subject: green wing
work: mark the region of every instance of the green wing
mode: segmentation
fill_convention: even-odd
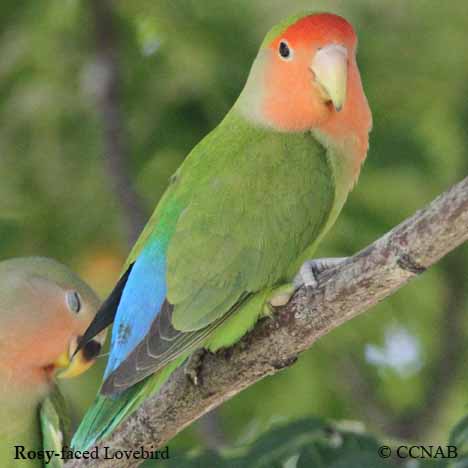
[[[177,357],[198,347],[228,320],[243,328],[252,326],[263,307],[248,307],[249,318],[241,322],[235,319],[256,294],[289,280],[287,273],[291,265],[318,236],[326,223],[334,200],[334,184],[325,149],[308,133],[296,134],[282,134],[268,130],[254,128],[241,119],[231,116],[194,149],[177,173],[130,256],[130,262],[136,258],[142,246],[167,235],[167,297],[148,334],[104,384],[103,391],[108,394],[123,390],[162,368]],[[242,335],[246,330],[240,330],[232,336]]]
[[[172,322],[175,329],[185,332],[202,329],[221,317],[246,294],[254,293],[289,279],[285,276],[289,267],[318,236],[325,224],[333,203],[334,193],[333,179],[324,148],[315,141],[310,133],[291,135],[253,128],[238,117],[226,129],[222,128],[203,141],[198,151],[189,158],[182,168],[175,187],[177,197],[188,200],[169,243],[167,257],[168,300],[174,307]]]
[[[43,450],[51,450],[55,453],[60,453],[63,447],[69,445],[70,435],[70,423],[68,407],[57,386],[55,387],[51,394],[47,396],[40,406],[39,410],[40,422],[43,444]],[[64,462],[61,457],[53,456],[48,466],[55,468],[59,468],[63,466]]]

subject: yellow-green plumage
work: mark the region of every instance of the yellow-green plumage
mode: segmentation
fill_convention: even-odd
[[[133,263],[146,243],[151,242],[162,213],[172,205],[182,207],[169,243],[167,277],[169,302],[174,305],[174,328],[188,332],[201,329],[226,313],[244,293],[255,293],[236,313],[203,342],[212,351],[235,342],[251,328],[262,313],[265,300],[273,288],[291,280],[294,265],[319,235],[325,226],[333,205],[334,191],[332,168],[325,149],[309,133],[285,134],[253,127],[234,111],[192,151],[177,173],[138,242],[129,257],[128,264]],[[141,401],[149,395],[153,379],[161,380],[158,375],[131,389],[112,399],[100,396],[96,407],[91,409],[74,438],[76,448],[83,448],[110,432],[123,417],[120,406],[133,409],[138,405],[126,403],[134,397]],[[194,351],[181,346],[179,354]]]
[[[70,424],[67,406],[57,387],[54,387],[47,396],[43,396],[39,401],[19,396],[18,391],[8,399],[3,397],[0,408],[0,416],[3,423],[0,432],[0,458],[2,467],[10,468],[29,467],[44,467],[44,459],[40,459],[38,454],[34,459],[28,459],[28,452],[37,453],[47,451],[51,451],[49,467],[56,468],[63,466],[63,461],[60,457],[56,457],[55,453],[60,454],[63,446],[70,444]]]
[[[84,449],[107,435],[146,398],[157,390],[186,357],[201,346],[213,351],[232,345],[254,326],[275,290],[291,282],[301,263],[311,256],[317,244],[336,219],[357,176],[359,164],[365,155],[369,125],[365,124],[359,136],[351,133],[338,141],[314,128],[286,131],[266,123],[259,98],[265,86],[264,68],[276,52],[266,48],[273,38],[302,17],[295,16],[269,34],[260,51],[241,96],[219,126],[194,148],[176,173],[139,239],[130,254],[124,269],[129,275],[116,309],[111,351],[102,392],[84,419],[72,442],[77,449]],[[312,76],[306,63],[306,84],[312,88],[312,106],[324,106],[319,112],[334,113],[312,83]],[[358,98],[362,96],[363,116],[367,119],[368,107],[358,78],[354,77]],[[349,24],[331,15],[319,15],[326,22],[336,22],[349,35]],[[363,133],[363,155],[356,165],[355,145]]]

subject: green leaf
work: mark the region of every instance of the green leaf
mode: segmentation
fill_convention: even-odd
[[[304,419],[274,427],[260,436],[250,447],[241,447],[224,451],[220,454],[210,451],[191,453],[175,457],[170,463],[166,463],[168,467],[200,468],[206,466],[215,466],[219,468],[335,468],[391,468],[395,466],[391,461],[379,458],[378,451],[380,444],[376,439],[368,435],[337,428],[319,419]],[[147,468],[154,465],[147,463]]]
[[[297,468],[306,468],[312,466],[328,468],[391,468],[394,466],[391,461],[379,457],[378,450],[381,444],[377,440],[370,436],[352,432],[348,432],[336,430],[329,438],[328,444],[318,444],[314,447],[308,447],[304,450],[299,459],[297,464]]]
[[[146,460],[141,466],[144,468],[159,467],[162,465],[166,468],[203,468],[209,466],[224,468],[231,466],[226,464],[227,462],[216,452],[211,450],[207,450],[202,453],[198,452],[192,452],[172,455],[170,459],[162,461],[160,460]]]
[[[324,422],[318,419],[309,419],[296,421],[288,425],[274,428],[261,436],[252,446],[249,452],[244,458],[245,466],[251,466],[257,468],[269,467],[280,460],[285,461],[294,455],[299,454],[302,448],[323,441],[325,442],[329,428]]]
[[[449,445],[453,445],[457,447],[460,452],[466,452],[468,448],[468,415],[456,424],[456,425],[452,430],[450,434],[449,441]]]

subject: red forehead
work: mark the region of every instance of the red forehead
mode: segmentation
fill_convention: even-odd
[[[306,16],[300,19],[290,26],[278,37],[273,41],[272,46],[276,46],[278,41],[284,38],[294,44],[305,42],[340,42],[350,47],[354,46],[356,42],[356,36],[351,24],[341,17],[333,14],[325,13]]]

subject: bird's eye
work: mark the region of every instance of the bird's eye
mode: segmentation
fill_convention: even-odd
[[[70,310],[76,314],[80,312],[81,308],[81,302],[79,294],[75,291],[69,291],[71,292],[67,292],[66,298],[67,304]]]
[[[279,56],[285,60],[289,60],[292,58],[293,52],[286,41],[282,40],[279,45]]]

